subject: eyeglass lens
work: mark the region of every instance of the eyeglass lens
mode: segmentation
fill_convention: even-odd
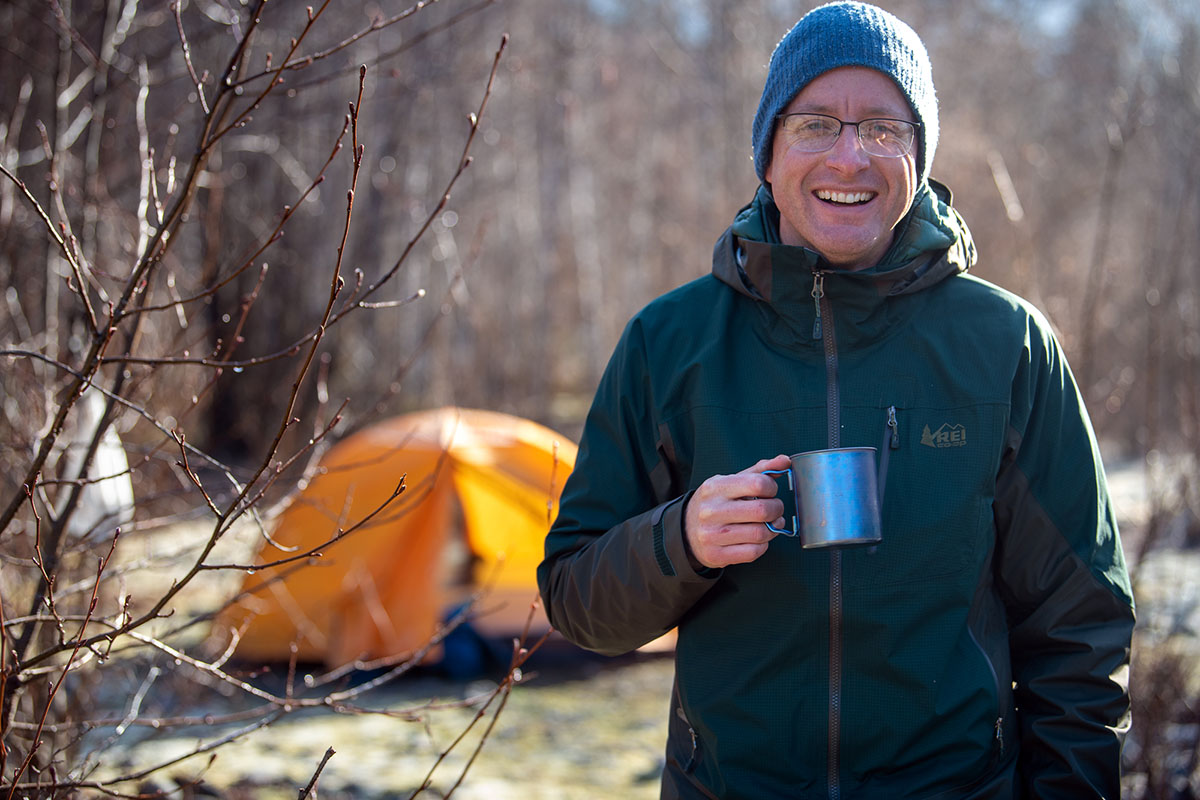
[[[915,139],[916,128],[914,124],[906,121],[881,118],[864,119],[856,123],[843,121],[823,114],[795,113],[782,116],[783,127],[792,146],[807,152],[821,152],[832,148],[836,143],[844,126],[855,128],[860,144],[868,154],[881,157],[900,157],[909,152]]]

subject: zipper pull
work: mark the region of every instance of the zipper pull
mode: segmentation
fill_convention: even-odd
[[[998,745],[1000,754],[1003,755],[1004,751],[1003,730],[1003,718],[1001,717],[996,720],[995,729],[995,738]]]
[[[887,425],[891,432],[890,437],[890,448],[894,450],[899,449],[900,445],[900,439],[898,431],[898,425],[895,406],[890,406],[888,410],[888,418]]]
[[[821,301],[823,294],[823,287],[824,273],[819,271],[814,271],[814,282],[811,294],[814,300],[815,316],[813,330],[813,339],[822,339]]]

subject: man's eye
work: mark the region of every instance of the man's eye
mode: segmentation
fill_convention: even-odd
[[[901,124],[887,120],[871,120],[866,123],[865,134],[874,139],[882,139],[903,137],[906,128]],[[860,127],[864,124],[860,123]]]
[[[798,121],[794,128],[795,132],[805,135],[821,135],[826,134],[833,130],[834,126],[831,121],[820,119],[807,119]]]

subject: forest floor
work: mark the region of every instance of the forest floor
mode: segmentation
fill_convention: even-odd
[[[671,656],[662,654],[606,660],[566,652],[563,644],[526,672],[526,680],[515,686],[486,743],[453,796],[462,800],[637,798],[657,798],[672,672]],[[383,715],[298,712],[219,750],[211,765],[208,756],[193,756],[141,785],[141,790],[166,790],[198,779],[204,788],[230,800],[294,800],[315,772],[327,748],[336,750],[320,774],[321,800],[367,800],[410,797],[425,780],[441,753],[473,722],[480,704],[471,700],[487,696],[496,684],[483,680],[465,682],[425,675],[407,678],[371,695],[371,707],[391,710],[418,709],[430,702],[452,706],[422,712],[418,722]],[[118,774],[138,765],[168,760],[195,748],[196,737],[158,736],[110,753],[106,768]],[[438,767],[422,797],[443,798],[460,777],[491,716],[489,712]]]

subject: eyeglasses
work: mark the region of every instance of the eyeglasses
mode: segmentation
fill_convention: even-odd
[[[778,115],[780,130],[790,146],[803,152],[823,152],[832,148],[840,137],[843,126],[853,126],[856,130],[858,140],[866,154],[879,157],[896,158],[908,154],[913,147],[919,124],[903,120],[884,118],[872,118],[850,123],[828,115],[815,113],[788,113]]]

